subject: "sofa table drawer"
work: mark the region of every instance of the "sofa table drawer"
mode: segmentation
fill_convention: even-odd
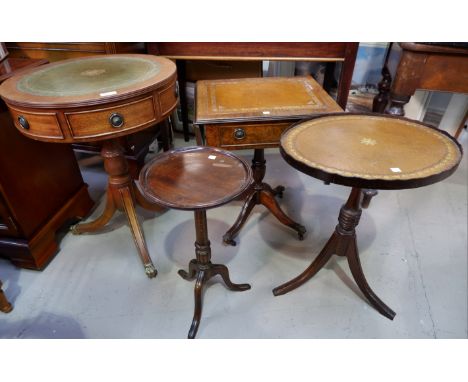
[[[293,123],[289,122],[274,123],[270,122],[268,123],[233,124],[211,125],[205,125],[206,129],[205,133],[207,145],[231,149],[278,147],[280,138],[283,131]]]

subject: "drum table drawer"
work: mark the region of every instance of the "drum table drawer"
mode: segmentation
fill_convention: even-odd
[[[225,148],[230,150],[250,148],[259,148],[278,147],[280,138],[283,131],[291,125],[294,121],[286,122],[282,121],[276,123],[271,121],[267,123],[252,123],[244,124],[240,123],[226,124],[206,125],[205,129],[206,145]]]
[[[154,106],[153,97],[149,96],[140,100],[116,106],[89,111],[67,112],[65,116],[73,138],[87,138],[99,136],[111,135],[123,129],[127,132],[133,129],[137,129],[156,121],[157,117]]]
[[[16,127],[21,130],[24,134],[33,138],[38,137],[42,137],[60,140],[64,138],[57,115],[57,113],[51,112],[27,112],[11,108],[11,114]]]

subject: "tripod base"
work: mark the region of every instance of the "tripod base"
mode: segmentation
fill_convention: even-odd
[[[204,289],[208,280],[217,275],[221,276],[227,288],[233,291],[243,291],[248,290],[252,287],[248,284],[236,284],[231,281],[228,269],[224,264],[211,264],[211,249],[207,231],[206,210],[195,210],[195,222],[197,239],[195,243],[196,251],[196,259],[192,259],[189,264],[189,271],[179,270],[178,273],[184,279],[190,281],[196,279],[194,291],[194,314],[191,326],[188,335],[189,340],[195,338],[200,323],[202,310],[202,298]]]
[[[92,222],[81,223],[70,228],[73,234],[94,233],[102,229],[110,220],[118,209],[122,211],[126,216],[139,255],[143,264],[146,275],[150,278],[157,276],[157,271],[153,264],[148,251],[142,229],[136,213],[135,206],[137,203],[146,209],[154,211],[159,211],[164,210],[159,206],[148,202],[142,195],[136,186],[128,170],[128,164],[121,146],[117,139],[104,142],[101,152],[104,162],[105,169],[109,176],[106,194],[106,203],[105,208],[101,215]]]
[[[282,198],[285,188],[282,186],[277,186],[274,190],[269,184],[262,182],[266,171],[266,162],[264,158],[264,149],[255,149],[254,156],[252,163],[252,167],[254,175],[254,182],[246,196],[245,201],[240,213],[232,227],[226,233],[223,237],[223,242],[228,245],[236,246],[235,238],[246,221],[255,205],[262,204],[283,224],[291,228],[297,232],[299,240],[303,240],[306,231],[305,227],[291,219],[281,208],[274,196]]]
[[[339,222],[335,230],[323,249],[307,269],[297,277],[273,289],[273,294],[277,296],[285,294],[297,288],[302,285],[310,279],[326,264],[333,254],[346,257],[354,279],[361,291],[370,303],[379,313],[392,320],[395,316],[395,312],[386,305],[373,291],[368,284],[363,272],[360,262],[356,239],[355,227],[358,225],[362,210],[361,206],[368,207],[371,198],[377,193],[372,190],[361,191],[361,189],[353,188],[346,204],[340,209]],[[362,193],[364,193],[364,198],[361,200]]]

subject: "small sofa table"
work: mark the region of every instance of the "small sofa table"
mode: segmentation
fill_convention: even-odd
[[[372,290],[366,280],[359,259],[355,229],[359,222],[362,209],[368,207],[370,200],[376,193],[375,189],[403,189],[420,187],[443,180],[454,172],[463,156],[461,146],[448,133],[424,124],[400,117],[387,117],[376,115],[344,114],[337,114],[316,118],[297,124],[284,133],[281,139],[280,151],[285,160],[292,166],[302,172],[325,182],[353,187],[346,203],[342,206],[335,231],[320,253],[306,270],[295,278],[273,290],[274,296],[282,295],[302,285],[316,274],[327,262],[333,254],[346,257],[353,276],[358,286],[371,305],[387,318],[393,319],[395,314]]]
[[[271,77],[265,78],[198,81],[196,85],[196,111],[197,143],[229,150],[254,149],[252,164],[254,180],[249,190],[244,196],[244,204],[236,221],[223,237],[224,244],[236,245],[234,239],[244,224],[255,205],[262,204],[283,224],[295,230],[301,240],[306,230],[302,225],[294,221],[283,212],[275,198],[277,196],[282,197],[284,186],[279,186],[274,189],[263,181],[266,170],[266,162],[264,156],[264,149],[278,147],[281,133],[292,124],[306,117],[319,114],[343,111],[336,103],[320,86],[312,77]],[[203,143],[203,129],[206,139]]]
[[[140,174],[140,183],[144,196],[151,202],[160,204],[169,208],[194,211],[196,234],[195,250],[196,258],[190,261],[188,272],[179,269],[179,275],[186,280],[196,279],[194,292],[195,304],[194,316],[187,338],[194,338],[199,326],[202,308],[202,296],[203,290],[208,280],[216,275],[220,275],[228,288],[234,291],[244,291],[250,289],[250,284],[235,284],[231,282],[226,265],[211,263],[211,251],[205,210],[223,205],[231,201],[244,192],[252,182],[252,172],[247,163],[231,153],[211,147],[187,147],[166,152],[156,157],[144,166]]]
[[[71,231],[76,234],[97,232],[110,221],[116,210],[125,212],[140,257],[148,277],[155,277],[157,272],[149,255],[143,233],[136,214],[135,205],[137,203],[150,210],[162,210],[159,206],[147,202],[140,194],[131,176],[120,140],[123,136],[140,131],[154,125],[168,117],[177,105],[176,82],[176,66],[170,60],[150,55],[126,54],[95,56],[61,61],[24,72],[5,81],[0,87],[0,94],[7,105],[17,128],[27,137],[46,142],[73,143],[103,141],[101,155],[104,160],[104,167],[109,176],[106,197],[106,205],[102,215],[93,221],[76,225]],[[57,179],[57,182],[66,182],[68,179]]]

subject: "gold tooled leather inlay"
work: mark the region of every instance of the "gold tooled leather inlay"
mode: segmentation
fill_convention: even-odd
[[[324,117],[304,122],[287,131],[281,138],[281,146],[290,157],[312,168],[347,177],[355,177],[364,179],[401,180],[423,178],[443,172],[456,166],[461,158],[461,152],[453,140],[440,132],[418,123],[399,119],[376,116],[343,115],[339,116]]]

